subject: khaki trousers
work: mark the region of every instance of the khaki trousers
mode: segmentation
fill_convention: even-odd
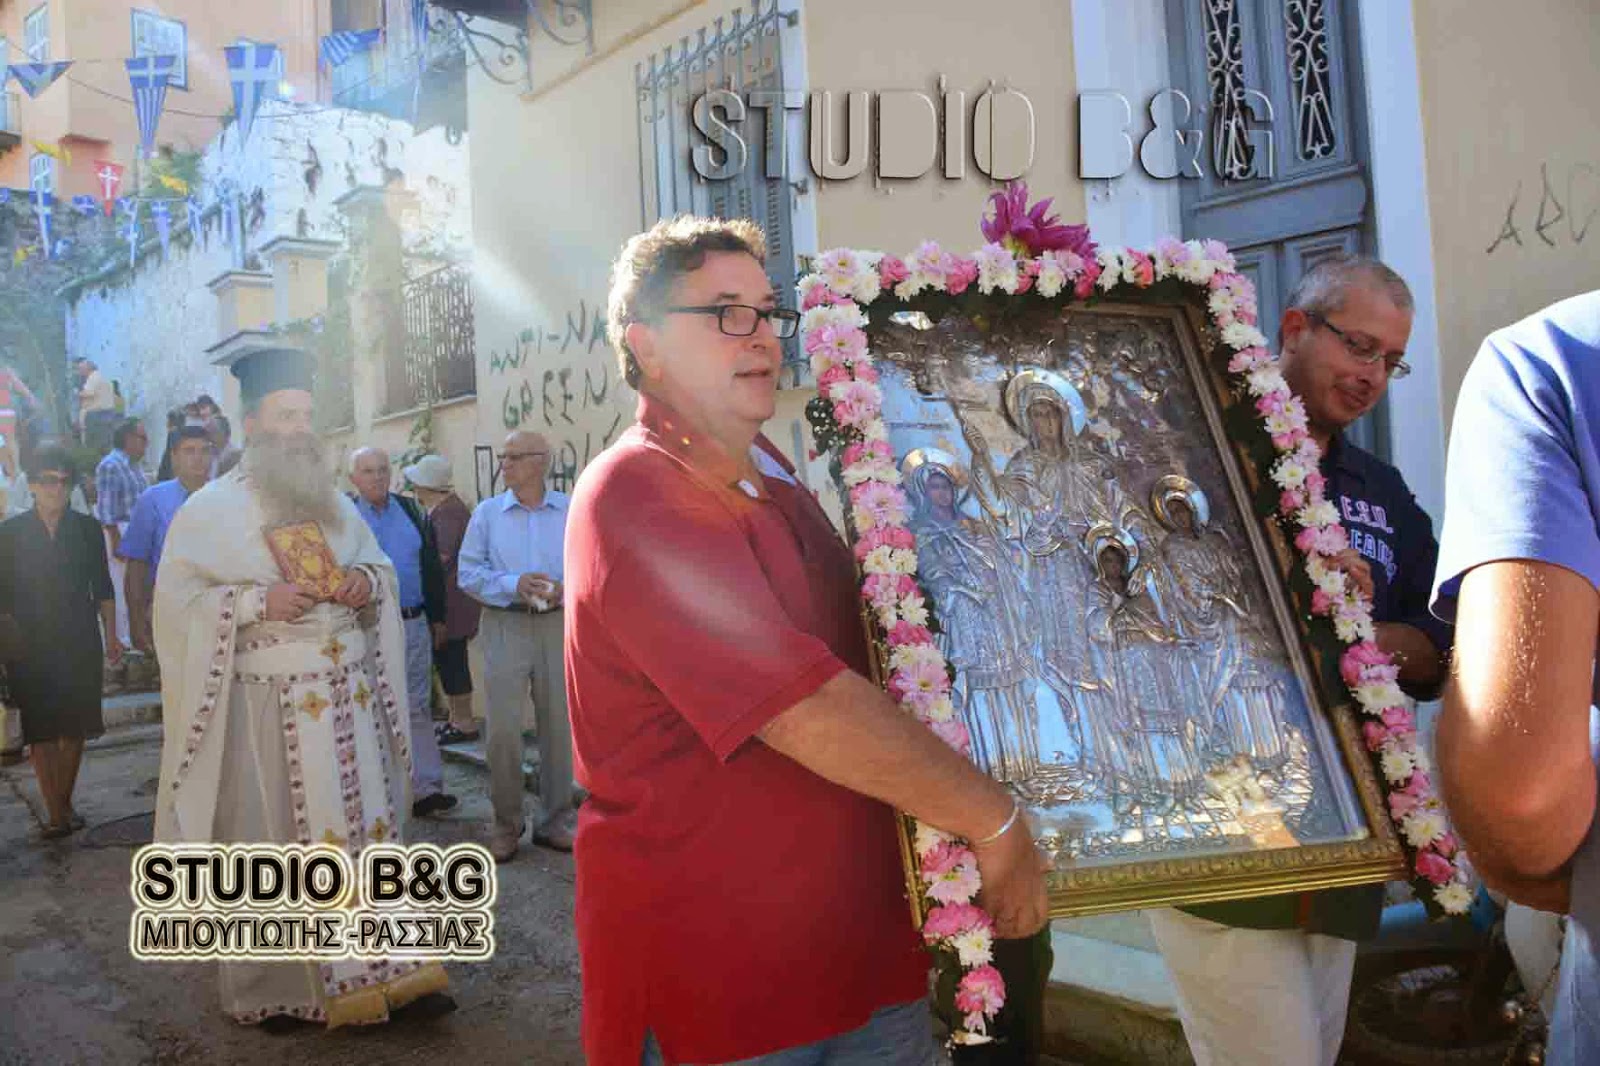
[[[514,831],[523,823],[523,719],[530,688],[535,710],[540,757],[539,790],[545,820],[569,809],[573,796],[573,757],[564,676],[563,645],[564,615],[561,610],[540,614],[489,608],[483,612],[480,633],[484,652],[488,763],[495,824]]]
[[[1176,987],[1182,1025],[1197,1066],[1334,1066],[1343,1038],[1356,950],[1355,943],[1296,929],[1259,930],[1230,927],[1168,908],[1147,911],[1154,935]]]

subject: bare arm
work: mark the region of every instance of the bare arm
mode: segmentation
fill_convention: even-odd
[[[1589,744],[1589,713],[1597,628],[1600,624],[1600,595],[1584,577],[1561,567],[1526,559],[1492,562],[1469,571],[1462,580],[1457,611],[1455,669],[1446,689],[1436,742],[1446,799],[1473,862],[1486,881],[1518,901],[1543,909],[1565,911],[1568,886],[1567,864],[1589,830],[1596,804],[1596,777]]]
[[[1013,809],[1012,795],[890,701],[882,691],[861,676],[846,670],[771,721],[758,735],[766,744],[831,782],[880,800],[931,825],[973,841],[985,839],[1005,824]],[[997,934],[1007,937],[1025,936],[1037,931],[1047,918],[1042,861],[1023,818],[991,845],[975,847],[984,884],[984,900],[996,922]]]
[[[1432,640],[1421,630],[1407,623],[1385,622],[1376,624],[1376,642],[1381,650],[1391,655],[1400,669],[1399,679],[1404,683],[1425,689],[1437,686],[1443,679],[1443,666],[1440,655]]]
[[[125,563],[124,592],[129,611],[130,635],[135,647],[144,652],[153,652],[153,642],[151,637],[148,565],[143,559],[127,559]]]

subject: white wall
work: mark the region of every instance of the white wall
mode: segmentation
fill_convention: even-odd
[[[202,203],[208,203],[218,190],[230,187],[247,200],[260,190],[262,213],[245,241],[252,252],[279,236],[341,241],[345,222],[333,203],[351,189],[400,179],[417,197],[417,214],[406,233],[409,252],[463,256],[471,237],[465,145],[448,146],[440,130],[414,137],[409,125],[367,113],[305,105],[269,104],[255,122],[250,141],[242,143],[235,125],[210,143],[202,160]],[[186,246],[176,235],[186,224],[182,206],[174,205],[174,242],[166,256],[152,242],[131,272],[124,263],[109,279],[85,288],[68,308],[68,356],[89,356],[122,387],[130,414],[145,418],[152,437],[152,456],[164,448],[165,412],[205,391],[220,400],[225,396],[223,373],[211,365],[205,350],[220,340],[217,301],[206,284],[244,260],[224,237],[220,216],[209,217],[199,242]]]

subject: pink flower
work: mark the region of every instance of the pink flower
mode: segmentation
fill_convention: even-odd
[[[1292,449],[1308,436],[1307,431],[1299,429],[1294,429],[1286,433],[1273,435],[1271,439],[1275,447],[1281,452],[1286,452]]]
[[[1459,842],[1453,832],[1446,832],[1433,843],[1432,847],[1448,859],[1453,856],[1459,851]]]
[[[1285,515],[1292,515],[1306,505],[1306,498],[1300,491],[1286,491],[1281,494],[1279,504],[1279,512]]]
[[[951,262],[946,274],[946,288],[951,295],[958,295],[966,290],[977,279],[979,270],[976,260],[969,257],[951,257]]]
[[[1364,681],[1364,672],[1368,667],[1389,666],[1389,657],[1374,642],[1364,641],[1350,646],[1341,657],[1340,666],[1342,676],[1347,685],[1353,688]]]
[[[972,1016],[993,1017],[1005,1003],[1005,983],[998,970],[990,964],[974,969],[965,975],[958,985],[955,1000],[955,1007],[969,1018],[968,1025],[973,1025]]]
[[[1057,215],[1048,213],[1054,200],[1048,198],[1029,207],[1027,203],[1028,189],[1024,182],[1012,182],[1003,191],[992,194],[986,211],[980,225],[985,241],[1003,243],[1016,255],[1037,256],[1045,250],[1067,249],[1085,257],[1093,256],[1095,249],[1087,226],[1062,224]]]
[[[1363,732],[1367,749],[1372,752],[1378,752],[1390,738],[1388,730],[1377,722],[1366,721],[1362,725]]]
[[[928,895],[938,902],[950,904],[965,903],[975,896],[981,884],[975,857],[969,849],[959,844],[942,843],[922,858],[920,865],[921,876],[928,887]]]
[[[887,441],[874,440],[852,443],[845,448],[842,458],[843,465],[847,468],[863,462],[874,461],[892,461],[892,452]],[[824,387],[820,378],[817,385],[820,392]]]
[[[1272,415],[1282,414],[1288,401],[1292,398],[1292,394],[1282,390],[1276,390],[1259,398],[1256,403],[1256,411],[1264,417]]]
[[[1128,258],[1134,264],[1135,284],[1139,287],[1147,287],[1154,283],[1154,265],[1149,256],[1144,253],[1130,250],[1127,254]]]
[[[890,676],[889,688],[900,699],[913,692],[920,692],[935,698],[949,692],[949,676],[942,665],[929,662],[912,662]]]
[[[929,728],[952,749],[965,754],[970,753],[970,735],[964,723],[958,718],[953,718],[943,721],[936,721],[929,724]]]
[[[904,261],[894,256],[886,255],[879,260],[878,271],[882,287],[889,288],[908,279],[910,272]]]
[[[1436,885],[1441,885],[1451,880],[1454,874],[1453,866],[1447,859],[1431,850],[1423,850],[1418,853],[1415,863],[1416,873]]]
[[[900,620],[889,630],[888,641],[894,646],[913,645],[930,645],[934,643],[933,635],[926,627],[913,625],[906,621]]]
[[[906,498],[898,487],[878,482],[869,482],[854,487],[849,491],[853,510],[870,516],[871,521],[865,524],[868,529],[878,526],[899,526],[904,524],[906,517]]]
[[[1318,471],[1308,474],[1306,481],[1306,488],[1313,496],[1319,498],[1324,494],[1326,485],[1324,476]]]
[[[1422,800],[1431,799],[1434,791],[1430,776],[1424,772],[1419,771],[1414,773],[1405,787],[1406,792]]]
[[[852,380],[849,368],[837,364],[830,367],[816,378],[818,391],[826,393],[831,386]]]
[[[1090,256],[1085,256],[1084,269],[1077,279],[1074,288],[1075,296],[1079,299],[1085,299],[1093,293],[1097,282],[1102,272],[1098,260]]]
[[[1220,272],[1231,274],[1236,270],[1236,262],[1224,243],[1213,239],[1207,239],[1202,242],[1202,250],[1205,258],[1217,264]]]
[[[1320,587],[1313,590],[1310,610],[1315,615],[1328,615],[1333,609],[1333,601]]]
[[[909,575],[899,574],[869,574],[862,582],[862,596],[877,609],[891,608],[897,606],[906,597],[915,593],[916,587],[914,580]]]
[[[1398,822],[1423,805],[1423,800],[1402,790],[1391,791],[1388,797],[1388,802],[1392,819]]]
[[[993,922],[986,912],[972,904],[962,903],[944,905],[931,908],[924,923],[922,932],[926,943],[932,944],[980,929],[993,930]]]
[[[837,295],[826,285],[817,285],[810,288],[806,293],[802,303],[802,310],[808,310],[818,306],[830,305],[843,302],[844,298]]]
[[[1415,733],[1415,724],[1411,712],[1405,707],[1393,706],[1383,710],[1382,719],[1385,726],[1392,730],[1410,733]]]
[[[1331,556],[1343,551],[1349,547],[1348,535],[1342,527],[1337,525],[1330,525],[1307,531],[1312,533],[1313,550],[1319,554]]]

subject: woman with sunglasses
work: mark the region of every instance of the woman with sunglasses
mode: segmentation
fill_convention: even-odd
[[[0,655],[4,660],[13,704],[21,711],[23,734],[49,819],[40,834],[43,839],[61,838],[84,825],[71,803],[85,739],[103,733],[101,710],[102,663],[119,661],[122,648],[117,641],[103,642],[102,632],[115,633],[114,594],[100,529],[95,520],[67,506],[77,472],[73,459],[63,448],[40,447],[28,469],[33,508],[0,524]]]

